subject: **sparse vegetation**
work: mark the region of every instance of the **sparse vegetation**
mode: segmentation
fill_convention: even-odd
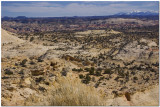
[[[80,79],[83,79],[84,77],[81,73],[79,76]]]
[[[19,64],[23,67],[26,67],[26,65],[25,65],[27,61],[27,59],[25,59]]]
[[[87,86],[83,84],[78,80],[67,78],[59,78],[58,81],[59,85],[60,84],[59,88],[57,88],[54,92],[53,90],[51,101],[51,106],[103,106],[107,105],[106,102],[105,98],[103,98],[101,94],[97,92],[94,88]]]
[[[2,105],[6,106],[9,105],[27,105],[25,106],[32,105],[71,106],[93,106],[110,105],[105,103],[113,100],[112,105],[131,104],[137,101],[132,99],[135,93],[140,90],[144,92],[143,94],[149,91],[148,87],[158,86],[159,82],[159,36],[159,20],[148,16],[142,17],[138,16],[124,17],[101,17],[97,16],[95,17],[78,17],[69,18],[71,17],[59,18],[25,18],[19,19],[13,18],[6,20],[2,19],[2,60],[1,65],[2,83]],[[152,100],[139,96],[139,100],[148,100],[150,105],[153,100]],[[158,91],[154,91],[152,96],[156,96]],[[109,96],[114,96],[120,98],[113,99]],[[110,100],[104,97],[106,94],[110,99]],[[14,95],[19,100],[14,100]],[[121,100],[121,98],[126,98],[126,100]],[[155,97],[154,100],[159,101]],[[132,103],[126,102],[131,101]]]
[[[31,43],[34,39],[34,37],[31,37],[30,40]]]
[[[82,81],[83,83],[88,84],[91,79],[91,78],[88,73],[86,76]]]
[[[104,74],[111,74],[112,73],[110,69],[105,69]]]
[[[73,68],[72,71],[75,71],[80,72],[84,70],[81,68],[79,69]]]
[[[7,69],[5,70],[5,74],[10,75],[14,74],[13,73],[11,70]]]
[[[97,76],[101,76],[101,71],[96,71],[95,74]]]

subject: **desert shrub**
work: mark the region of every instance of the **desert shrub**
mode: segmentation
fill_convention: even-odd
[[[135,80],[138,80],[138,78],[136,77],[132,78]]]
[[[152,72],[156,72],[156,70],[152,69],[149,70]]]
[[[26,67],[26,65],[25,65],[27,61],[27,59],[26,59],[22,60],[23,61],[19,64],[23,67]]]
[[[10,78],[5,76],[3,77],[2,78],[2,79],[6,79]]]
[[[84,70],[81,68],[77,70],[80,72]]]
[[[61,73],[63,77],[64,76],[67,76],[68,71],[69,72],[67,68],[63,68]]]
[[[84,70],[81,68],[79,69],[73,68],[72,71],[75,71],[80,72]]]
[[[7,69],[5,70],[5,74],[10,75],[14,74],[13,73],[11,70]]]
[[[117,77],[113,80],[118,81],[119,77],[118,75]]]
[[[30,64],[33,65],[36,63],[32,61],[31,62],[30,60]]]
[[[43,59],[40,57],[38,57],[37,61],[38,59],[38,62],[43,62]]]
[[[118,91],[113,91],[111,92],[115,95],[113,96],[116,97],[118,96]]]
[[[124,71],[118,71],[118,75],[122,77],[124,77],[125,76]]]
[[[18,66],[18,63],[15,63],[15,66]]]
[[[45,82],[46,85],[50,85],[50,83],[49,82]]]
[[[111,72],[112,74],[111,69],[105,69],[104,74],[111,74]]]
[[[30,60],[33,60],[35,58],[33,57],[29,57]]]
[[[91,70],[94,71],[96,69],[93,67],[91,67]]]
[[[90,70],[90,68],[85,68],[84,70],[87,72],[91,71]]]
[[[88,61],[84,61],[83,64],[84,66],[88,66],[92,64],[93,63],[91,63]]]
[[[35,80],[36,82],[40,82],[44,80],[44,78],[42,77],[37,78]]]
[[[89,81],[91,80],[91,78],[87,73],[86,78],[86,80]]]
[[[94,75],[94,71],[90,70],[89,73],[90,75]]]
[[[92,79],[92,82],[95,82],[95,77],[92,77],[91,81]]]
[[[40,91],[45,92],[47,90],[45,88],[40,86],[39,89]]]
[[[151,79],[148,77],[144,80],[147,82]]]
[[[133,71],[130,73],[133,75],[137,74]]]
[[[34,39],[34,37],[31,37],[30,40],[31,43]]]
[[[101,84],[104,85],[106,85],[106,83]]]
[[[101,67],[97,68],[97,71],[102,71],[103,69],[104,68],[99,68]]]
[[[58,64],[56,63],[52,62],[51,61],[50,66],[54,67]]]
[[[97,76],[101,76],[101,71],[96,71],[95,74]]]
[[[98,86],[99,86],[101,82],[99,80],[95,85],[95,86],[93,87],[98,88]]]
[[[90,71],[89,69],[89,73],[90,75],[94,75],[94,67],[91,67]]]
[[[91,78],[88,73],[86,76],[82,81],[83,83],[88,84],[91,79]]]
[[[86,85],[81,83],[79,79],[69,77],[63,78],[62,77],[58,79],[57,82],[59,85],[57,89],[52,93],[52,97],[50,98],[51,102],[50,106],[105,106],[106,104],[106,100],[104,96],[98,92],[97,91],[97,90],[92,87],[86,86]]]
[[[73,68],[72,71],[77,71],[77,69],[75,68]]]
[[[100,81],[104,79],[104,75],[103,77],[100,77],[99,80]]]
[[[81,73],[79,76],[80,79],[83,79],[84,77]]]

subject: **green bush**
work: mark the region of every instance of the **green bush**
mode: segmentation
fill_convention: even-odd
[[[95,82],[95,77],[92,77],[92,82]]]
[[[112,91],[112,92],[116,98],[118,95],[118,91]]]
[[[99,86],[101,82],[99,81],[95,84],[95,88],[99,88],[97,87]]]
[[[84,80],[82,80],[83,83],[88,84],[91,79],[91,77],[87,74]]]
[[[73,68],[72,71],[75,71],[80,72],[84,70],[81,68],[79,69]]]
[[[104,74],[111,74],[111,72],[112,74],[111,69],[105,69]]]
[[[5,72],[5,74],[10,75],[14,74],[13,73],[12,71],[7,69]]]
[[[96,71],[95,75],[97,76],[101,76],[101,71]]]
[[[27,61],[27,59],[25,59],[19,64],[23,67],[26,67],[26,65],[25,65]]]
[[[77,71],[77,69],[75,68],[73,68],[72,71]]]
[[[80,79],[83,79],[84,77],[81,73],[79,76]]]
[[[37,62],[43,62],[43,58],[42,60],[39,56],[37,60],[39,61]]]
[[[124,77],[125,76],[124,71],[118,71],[118,75],[122,77]]]
[[[89,81],[91,80],[91,78],[87,73],[86,78],[86,80]]]
[[[30,60],[30,64],[33,65],[36,63],[32,61],[31,62]]]
[[[100,81],[104,79],[104,75],[103,77],[100,77],[99,80]]]
[[[85,68],[84,70],[88,72],[90,71],[90,68]]]
[[[90,68],[92,72],[93,71],[96,69],[93,67]]]
[[[138,80],[138,78],[136,77],[132,78],[135,80]]]
[[[34,39],[34,37],[31,37],[30,40],[31,43]]]
[[[94,75],[94,70],[90,70],[89,73],[90,75]]]

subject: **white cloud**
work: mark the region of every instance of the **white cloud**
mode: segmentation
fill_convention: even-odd
[[[145,7],[150,7],[154,5],[155,4],[149,5],[150,4],[143,6],[139,7],[141,6],[132,5],[125,3],[116,3],[115,5],[114,1],[112,4],[107,5],[103,5],[89,4],[75,3],[71,3],[67,5],[63,5],[54,3],[44,2],[33,2],[28,4],[22,3],[15,3],[14,5],[10,6],[2,6],[3,10],[10,12],[16,12],[27,13],[38,14],[42,16],[77,16],[85,16],[102,15],[109,15],[114,14],[120,12],[129,12],[135,10],[145,11],[148,9]]]

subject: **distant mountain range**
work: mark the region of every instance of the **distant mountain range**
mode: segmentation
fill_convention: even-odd
[[[155,15],[159,15],[159,13],[154,11],[148,11],[144,12],[140,11],[132,11],[134,12],[129,12],[127,13],[121,12],[114,15],[126,15],[139,16],[144,16]]]
[[[85,18],[89,20],[103,19],[110,18],[115,18],[119,17],[124,18],[145,18],[157,20],[159,19],[159,13],[154,11],[148,11],[144,12],[138,11],[135,11],[131,12],[127,12],[129,13],[121,12],[113,15],[97,16],[80,16],[64,17],[28,17],[24,16],[10,17],[6,16],[2,17],[2,21],[7,20],[20,20],[35,19],[47,19],[45,18],[50,19],[75,19],[79,18],[83,19]]]

